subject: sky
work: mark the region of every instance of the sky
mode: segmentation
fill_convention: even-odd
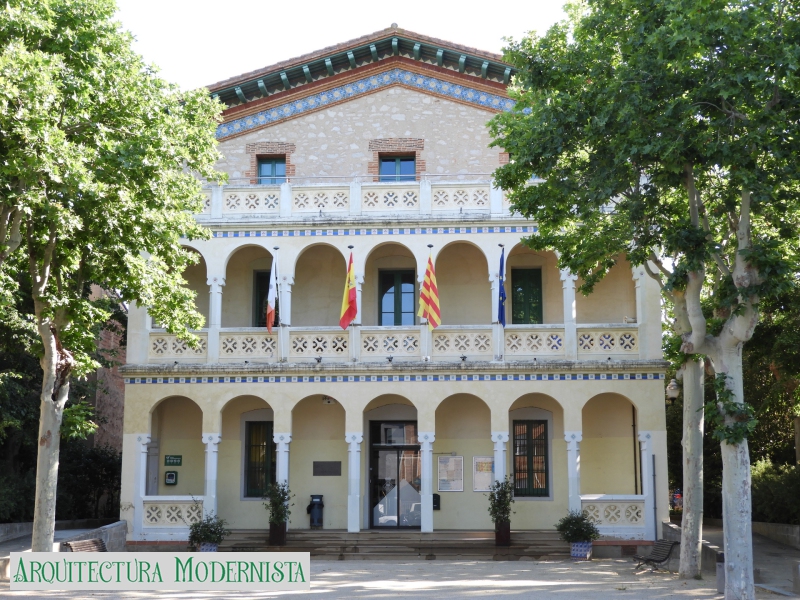
[[[162,77],[187,89],[203,86],[386,28],[395,22],[400,27],[417,33],[500,54],[504,37],[521,38],[528,30],[543,33],[553,24],[564,17],[561,0],[504,0],[498,3],[419,0],[327,0],[291,1],[287,4],[273,0],[118,0],[118,20],[137,38],[134,47],[148,63],[158,66]]]

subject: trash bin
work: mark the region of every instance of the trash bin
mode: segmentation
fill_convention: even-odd
[[[717,592],[721,594],[725,594],[725,561],[723,552],[718,552],[716,558],[716,582]]]
[[[323,495],[311,495],[311,501],[307,508],[307,512],[310,516],[310,529],[323,529],[323,510],[324,506],[323,501]]]

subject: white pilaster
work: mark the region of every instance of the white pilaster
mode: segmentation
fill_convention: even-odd
[[[222,219],[223,197],[224,187],[219,185],[214,185],[211,189],[211,203],[210,210],[212,219]]]
[[[661,338],[661,291],[657,282],[647,274],[644,266],[635,266],[632,270],[632,276],[635,282],[636,312],[639,353],[641,359],[657,359],[662,357]]]
[[[565,335],[564,345],[565,349],[565,358],[569,360],[577,360],[577,334],[576,313],[575,282],[578,277],[567,270],[563,269],[560,273],[563,291],[563,304]]]
[[[348,445],[348,514],[347,522],[348,532],[356,532],[360,531],[361,472],[361,445],[363,441],[363,434],[359,432],[346,433],[345,440]]]
[[[644,496],[645,526],[645,539],[650,540],[656,540],[656,533],[655,529],[656,525],[654,511],[655,491],[653,488],[652,435],[650,431],[640,431],[638,435],[640,445],[642,488],[642,492]]]
[[[570,511],[582,511],[580,492],[580,443],[582,440],[582,431],[565,431],[565,440],[567,443],[567,458],[568,462],[567,466],[568,480],[568,507]]]
[[[289,447],[292,437],[292,433],[274,433],[273,440],[276,445],[276,479],[277,483],[288,483],[289,479]]]
[[[225,284],[225,276],[213,275],[215,276],[209,276],[207,282],[210,289],[209,311],[208,334],[208,363],[219,363],[219,343],[221,324],[222,302],[222,288]]]
[[[363,273],[356,273],[356,278],[357,306],[357,313],[353,323],[357,325],[361,325],[362,323],[363,306],[362,305],[362,288],[364,281],[365,277]]]
[[[502,482],[506,479],[506,450],[510,435],[508,431],[497,431],[491,433],[491,439],[494,444],[494,480]]]
[[[286,182],[280,185],[279,213],[280,217],[291,217],[292,209],[292,187],[290,182]]]
[[[291,296],[294,280],[294,276],[280,276],[279,287],[280,299],[279,297],[280,307],[280,321],[283,326],[291,326]]]
[[[360,181],[354,181],[349,184],[350,190],[350,198],[349,203],[351,215],[360,215],[362,211],[362,185]]]
[[[148,448],[151,438],[149,434],[141,434],[136,436],[137,447],[135,463],[133,505],[134,503],[133,526],[133,540],[141,540],[144,517],[143,500],[146,490],[146,468]]]
[[[432,210],[432,192],[431,181],[427,179],[420,179],[420,214],[431,214]]]
[[[202,433],[202,440],[206,447],[205,474],[205,496],[203,504],[203,509],[204,515],[217,514],[217,484],[218,462],[218,446],[221,440],[221,434],[217,433]]]
[[[432,432],[422,432],[417,435],[420,442],[421,480],[421,532],[433,532],[433,464],[432,460],[433,454],[433,444],[436,435]]]
[[[146,364],[148,361],[148,353],[150,341],[150,320],[146,308],[135,302],[131,302],[129,306],[128,315],[127,342],[127,362],[130,364]]]
[[[503,192],[500,188],[496,188],[493,184],[490,189],[490,208],[491,214],[495,215],[502,214],[503,210]]]

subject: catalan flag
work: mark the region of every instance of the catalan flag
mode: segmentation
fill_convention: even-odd
[[[339,325],[345,330],[355,318],[357,314],[357,300],[356,279],[353,261],[353,255],[351,251],[348,267],[342,303],[341,313]]]
[[[434,266],[431,258],[430,255],[426,270],[424,281],[420,290],[420,294],[418,316],[428,320],[428,326],[431,331],[441,324],[439,300]]]

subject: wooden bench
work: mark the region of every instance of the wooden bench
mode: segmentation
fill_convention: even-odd
[[[72,552],[107,552],[107,548],[104,540],[97,538],[93,539],[68,542],[63,542],[63,545],[67,547]]]
[[[654,570],[669,560],[673,549],[673,548],[680,543],[661,539],[656,541],[651,550],[650,554],[646,556],[642,555],[634,555],[633,559],[640,562],[636,568],[640,568],[643,564],[647,564]]]

